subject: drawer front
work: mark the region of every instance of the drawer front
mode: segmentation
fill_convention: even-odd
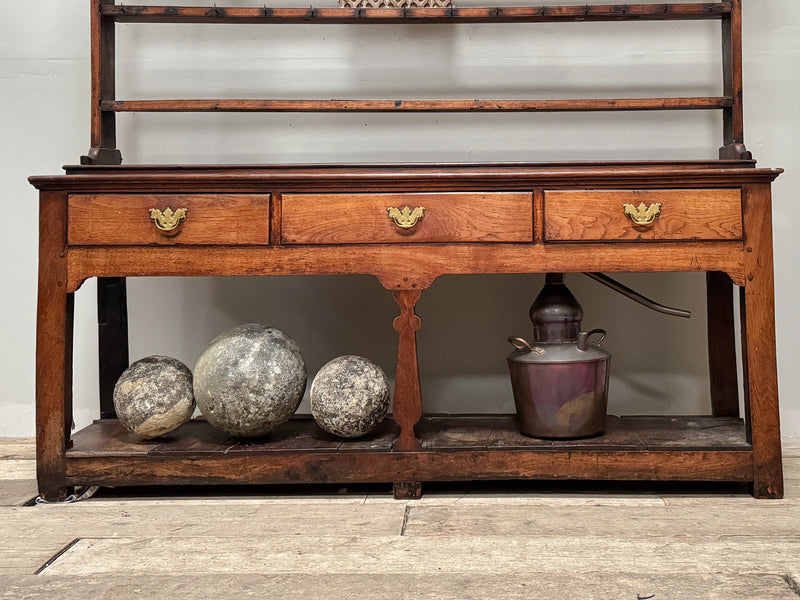
[[[595,241],[734,240],[742,238],[742,214],[740,189],[677,189],[672,190],[590,190],[546,191],[544,203],[545,241]]]
[[[114,194],[110,195],[71,195],[68,204],[68,244],[73,245],[260,245],[269,244],[270,195],[202,194]],[[184,218],[180,219],[179,209],[185,209]],[[151,208],[161,212],[151,215]]]
[[[531,192],[501,192],[471,193],[449,193],[283,194],[282,199],[282,243],[287,244],[366,244],[445,242],[531,242],[533,238],[533,205]]]

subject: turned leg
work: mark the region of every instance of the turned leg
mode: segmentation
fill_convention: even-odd
[[[771,196],[769,185],[750,185],[744,187],[745,243],[744,263],[746,284],[742,291],[742,326],[746,400],[749,434],[754,456],[753,495],[758,498],[783,498],[783,483],[775,340],[773,255],[772,243]]]
[[[71,396],[71,349],[73,314],[73,295],[66,292],[66,195],[59,192],[41,192],[40,199],[39,267],[36,347],[36,425],[37,475],[40,494],[48,501],[63,500],[67,495],[65,454],[72,424]]]
[[[707,272],[707,313],[709,364],[711,403],[712,415],[716,417],[739,417],[739,407],[735,344],[733,290],[733,283],[726,273],[719,272]]]

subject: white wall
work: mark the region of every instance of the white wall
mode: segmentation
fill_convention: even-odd
[[[720,94],[719,23],[675,23],[531,25],[268,26],[118,25],[119,98],[192,97],[597,97]],[[451,161],[714,158],[722,137],[718,113],[615,114],[195,115],[119,115],[119,141],[126,163],[217,162]],[[36,287],[37,197],[26,176],[58,173],[62,164],[75,164],[88,147],[88,0],[41,0],[35,10],[24,3],[7,3],[0,26],[0,189],[3,209],[0,274],[0,436],[28,436],[34,433],[34,342]],[[207,342],[223,329],[241,322],[261,321],[284,329],[302,345],[311,373],[332,357],[351,352],[371,357],[391,373],[397,338],[390,324],[397,311],[390,297],[372,277],[257,278],[129,280],[132,359],[155,353],[174,355],[192,366]],[[788,169],[775,185],[775,241],[778,360],[784,436],[800,436],[800,373],[797,368],[799,327],[792,307],[800,292],[794,261],[800,247],[794,227],[800,220],[800,208],[793,198],[799,175],[796,98],[800,96],[800,4],[795,0],[745,1],[745,71],[747,143],[762,165]],[[576,274],[568,278],[586,313],[585,326],[609,329],[608,348],[614,355],[610,410],[625,413],[687,413],[708,411],[703,275],[699,274],[627,275],[618,278],[663,303],[689,308],[696,315],[690,322],[657,315]],[[527,310],[543,279],[539,276],[442,277],[424,296],[417,309],[424,322],[419,338],[426,409],[434,411],[513,411],[505,364],[508,334],[530,335]],[[97,415],[94,284],[90,281],[76,294],[75,421],[82,426]]]

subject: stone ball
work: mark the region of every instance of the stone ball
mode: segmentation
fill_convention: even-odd
[[[204,351],[195,365],[194,392],[198,407],[210,424],[230,434],[239,437],[256,437],[265,435],[289,420],[299,406],[305,390],[307,374],[305,362],[298,346],[290,337],[278,329],[258,324],[245,324],[233,328],[216,337]]]
[[[368,359],[358,356],[349,355],[335,358],[323,366],[315,376],[311,386],[310,395],[311,412],[318,425],[327,432],[338,436],[350,438],[362,436],[373,430],[384,418],[388,410],[390,394],[387,378],[381,368]]]
[[[191,419],[195,407],[192,384],[192,374],[188,367],[174,358],[163,356],[150,356],[134,362],[121,375],[114,388],[113,400],[118,419],[130,432],[144,439],[150,439],[158,437],[174,430]]]

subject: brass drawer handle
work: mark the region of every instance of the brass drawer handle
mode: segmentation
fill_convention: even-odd
[[[637,207],[631,204],[623,204],[624,214],[631,218],[631,219],[635,225],[644,226],[652,224],[656,218],[661,212],[662,203],[657,203],[651,204],[648,208],[643,202]]]
[[[188,209],[184,208],[179,208],[174,211],[168,207],[164,211],[154,208],[149,208],[149,214],[154,225],[160,232],[169,233],[174,232],[187,217]]]
[[[413,227],[424,217],[425,211],[425,207],[416,207],[412,210],[409,206],[404,206],[402,210],[399,210],[395,207],[389,207],[387,210],[389,218],[398,226],[404,229],[409,229]]]

